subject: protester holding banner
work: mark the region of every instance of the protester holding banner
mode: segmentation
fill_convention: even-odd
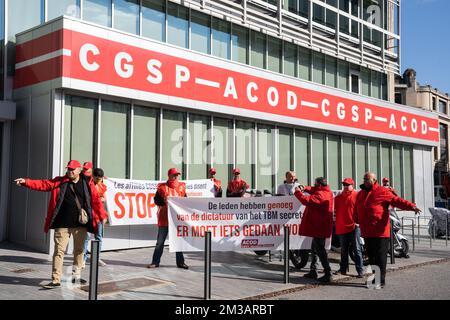
[[[314,187],[301,188],[311,194],[307,196],[302,192],[300,188],[296,188],[295,195],[302,204],[306,206],[304,213],[301,220],[300,230],[299,234],[303,236],[312,237],[311,252],[311,263],[310,272],[304,275],[309,278],[317,279],[317,256],[318,256],[324,269],[325,275],[317,280],[326,284],[332,280],[331,270],[325,245],[326,238],[331,237],[332,233],[333,207],[333,194],[328,185],[326,179],[322,177],[316,178]]]
[[[186,187],[185,183],[178,180],[180,173],[176,168],[170,168],[168,171],[168,178],[167,182],[158,185],[154,200],[156,205],[158,206],[157,218],[158,222],[158,230],[157,241],[152,260],[152,263],[147,268],[155,268],[159,267],[161,257],[163,253],[164,243],[168,234],[168,214],[167,197],[186,197]],[[176,252],[176,263],[178,268],[187,269],[189,268],[185,263],[183,253],[181,252]]]
[[[360,232],[359,225],[356,224],[355,213],[355,208],[357,193],[358,193],[354,188],[354,182],[352,178],[347,178],[342,181],[343,189],[341,193],[336,196],[334,201],[335,211],[335,227],[336,233],[339,237],[341,246],[341,254],[340,269],[334,274],[346,275],[349,263],[349,250],[352,249],[355,259],[355,265],[359,278],[363,278],[364,270],[360,238]]]
[[[236,168],[234,169],[233,170],[233,180],[231,180],[228,184],[227,191],[226,193],[227,197],[243,197],[245,193],[245,192],[247,188],[248,190],[249,186],[244,180],[240,178],[240,169]]]
[[[214,183],[214,195],[217,199],[218,198],[222,197],[222,191],[221,180],[215,178],[216,173],[216,169],[214,168],[210,168],[209,171],[209,179],[211,179]]]
[[[101,201],[105,209],[106,200],[105,195],[107,188],[103,181],[104,177],[104,171],[100,168],[96,168],[92,170],[93,178],[93,182],[95,187],[98,192]],[[97,231],[94,235],[95,239],[99,241],[99,251],[101,251],[102,241],[103,239],[104,227],[107,221],[107,217],[103,217],[105,218],[98,222],[98,226]],[[84,251],[83,270],[85,267],[85,265],[88,258],[88,249],[90,237],[91,236],[87,235],[84,246]],[[106,266],[105,262],[99,259],[99,266]]]
[[[358,193],[356,200],[356,211],[361,230],[362,237],[364,237],[367,252],[370,264],[378,266],[381,272],[381,283],[377,288],[385,287],[385,280],[387,259],[387,255],[390,242],[390,221],[389,206],[397,207],[403,210],[410,210],[420,214],[421,211],[415,204],[394,195],[389,189],[379,186],[375,173],[367,172],[364,176],[364,182],[360,187],[361,189]]]
[[[72,283],[81,280],[80,275],[83,259],[83,245],[86,238],[87,231],[96,232],[98,225],[98,221],[104,220],[107,215],[100,200],[97,190],[93,184],[80,177],[81,169],[81,164],[76,160],[72,160],[68,162],[66,175],[53,178],[49,180],[35,180],[20,178],[15,180],[16,184],[20,186],[24,186],[33,190],[47,192],[51,192],[45,224],[44,230],[46,234],[51,229],[55,229],[54,236],[54,249],[52,269],[52,281],[43,287],[50,289],[60,287],[64,257],[70,237],[73,236],[74,245],[73,252],[74,258],[73,262]]]
[[[299,185],[298,181],[297,183],[296,175],[294,171],[287,171],[285,175],[286,180],[283,183],[278,186],[277,191],[277,196],[283,195],[287,196],[289,195],[293,195],[295,192],[295,187],[296,189]]]

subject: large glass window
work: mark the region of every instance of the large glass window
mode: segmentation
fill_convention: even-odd
[[[235,144],[235,153],[236,167],[240,168],[241,174],[241,178],[243,179],[252,187],[254,186],[253,173],[253,167],[254,161],[252,156],[254,153],[254,124],[251,122],[240,121],[236,121]]]
[[[340,181],[342,180],[340,176],[340,170],[341,166],[340,159],[341,150],[340,145],[340,137],[335,135],[328,135],[328,172],[327,176],[329,185],[332,190],[340,190]]]
[[[210,157],[210,138],[208,137],[210,120],[209,116],[190,114],[189,117],[189,161],[188,165],[189,167],[189,179],[203,179],[207,177],[207,167]]]
[[[354,181],[359,181],[360,178],[356,179],[355,175],[354,160],[354,138],[347,137],[343,137],[342,140],[342,171],[343,177],[341,178],[352,178],[356,180]]]
[[[232,57],[233,61],[239,62],[241,63],[248,64],[248,57],[249,31],[245,28],[238,25],[232,24]]]
[[[260,190],[268,189],[269,191],[273,192],[273,166],[274,158],[275,154],[273,149],[274,135],[274,127],[267,125],[258,125],[257,136],[257,188]]]
[[[371,96],[375,98],[381,99],[381,80],[380,73],[375,71],[372,71],[371,74]]]
[[[76,159],[82,162],[87,161],[96,162],[94,150],[94,145],[96,133],[96,116],[98,105],[98,100],[85,98],[76,96],[66,95],[65,98],[64,121],[64,148],[63,163],[65,164],[72,159]]]
[[[139,0],[114,0],[114,28],[127,32],[134,34],[139,34],[139,29],[140,25],[139,18]]]
[[[297,76],[297,46],[293,44],[288,42],[284,42],[284,64],[283,68],[284,74],[289,75],[294,77]]]
[[[217,171],[216,177],[222,181],[223,189],[225,190],[227,183],[230,179],[231,175],[231,171],[233,166],[232,150],[233,128],[233,123],[231,120],[219,118],[214,118],[213,129],[213,166]],[[225,192],[222,194],[225,195]]]
[[[231,40],[230,29],[230,23],[219,19],[213,18],[213,55],[226,59],[230,59],[230,45]]]
[[[325,76],[326,80],[325,85],[333,87],[337,87],[337,70],[336,63],[337,63],[336,59],[332,57],[326,56],[326,69]]]
[[[446,114],[447,114],[447,103],[445,101],[441,100],[439,100],[439,112]]]
[[[282,44],[281,40],[273,37],[268,37],[268,69],[272,71],[281,73],[282,63]]]
[[[12,1],[8,1],[8,5],[7,7],[8,11],[7,15],[8,29],[8,41],[15,41],[15,35],[18,33],[40,24],[42,20],[43,16],[43,8],[41,0],[16,0]]]
[[[324,59],[324,55],[321,53],[313,52],[313,82],[319,83],[320,84],[324,84]]]
[[[159,109],[138,106],[134,106],[133,119],[133,150],[132,173],[132,179],[150,180],[154,180],[158,179],[159,147]]]
[[[101,133],[99,151],[100,149],[100,165],[105,172],[105,175],[116,178],[129,178],[129,166],[128,162],[129,148],[128,144],[129,130],[129,121],[130,105],[111,101],[102,101],[101,112]]]
[[[160,41],[164,42],[166,38],[165,33],[165,1],[161,0],[142,0],[142,36],[154,39]]]
[[[300,184],[307,185],[311,185],[310,170],[310,165],[311,167],[310,158],[310,136],[309,132],[297,130],[295,132],[295,168],[298,180]]]
[[[311,80],[311,51],[308,49],[301,47],[299,49],[299,77],[302,79],[307,80]]]
[[[337,15],[338,14],[333,11],[328,9],[326,9],[322,6],[318,4],[314,3],[313,8],[313,19],[314,21],[325,25],[330,28],[335,29],[336,27]],[[337,0],[323,0],[321,1],[325,2],[330,5],[336,7],[337,5]]]
[[[382,178],[387,178],[391,180],[392,178],[392,172],[391,170],[392,166],[391,155],[390,144],[384,143],[382,143],[381,148],[381,153],[382,151],[381,157],[382,167],[382,171],[380,177],[378,177],[378,180],[382,181]]]
[[[112,8],[111,4],[111,0],[83,0],[83,6],[82,4],[83,12],[83,19],[101,25],[108,27],[111,27]]]
[[[394,145],[393,148],[393,181],[392,186],[396,189],[399,196],[403,197],[403,177],[402,179],[403,174],[402,169],[402,149],[401,145]]]
[[[168,1],[168,43],[182,47],[187,48],[188,46],[188,37],[189,15],[189,9],[183,6],[178,5]]]
[[[184,165],[184,136],[186,114],[181,112],[165,110],[163,111],[162,138],[161,152],[162,158],[162,179],[166,179],[168,169],[174,167],[175,167],[182,171],[182,177],[185,178]]]
[[[339,84],[338,86],[340,89],[348,91],[349,89],[349,67],[347,62],[341,61],[339,59],[338,64],[338,80]]]
[[[356,178],[360,180],[362,180],[362,179],[364,175],[368,170],[367,157],[366,158],[367,150],[367,140],[360,139],[356,139]]]
[[[200,52],[208,54],[210,53],[211,43],[211,39],[210,16],[196,11],[191,11],[191,49]]]
[[[286,171],[289,171],[293,169],[292,167],[291,160],[293,156],[292,153],[292,129],[284,128],[278,128],[278,148],[277,152],[278,158],[278,167],[276,168],[277,184],[281,184],[285,179],[285,175]]]
[[[265,68],[266,64],[266,36],[263,34],[258,32],[252,31],[251,34],[251,65],[257,67],[261,68]]]
[[[368,96],[370,96],[370,70],[363,68],[361,68],[361,78],[362,94]]]
[[[47,0],[47,19],[49,20],[53,19],[62,15],[71,16],[79,18],[80,14],[80,10],[77,4],[78,0]]]
[[[316,133],[312,132],[312,144],[311,148],[312,160],[312,169],[313,175],[312,179],[319,177],[324,177],[325,175],[325,142],[324,144],[325,135],[321,133]]]
[[[405,188],[404,193],[404,197],[405,199],[410,201],[414,201],[414,181],[413,176],[414,178],[413,157],[413,147],[405,144],[404,149],[404,161],[403,165],[404,169],[404,180],[405,178],[404,185]]]
[[[374,172],[379,178],[380,170],[379,161],[380,157],[379,152],[379,142],[377,141],[370,141],[369,146],[369,171]]]

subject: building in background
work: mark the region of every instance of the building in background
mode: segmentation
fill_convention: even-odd
[[[152,180],[164,178],[168,168],[175,166],[182,170],[184,179],[205,178],[211,165],[217,169],[217,177],[225,181],[229,179],[233,167],[239,167],[243,178],[254,188],[272,190],[283,181],[285,172],[293,168],[302,184],[311,184],[316,176],[326,176],[333,189],[339,189],[341,179],[348,176],[360,182],[365,171],[372,170],[380,177],[389,177],[400,195],[425,208],[433,205],[432,149],[439,141],[438,117],[430,112],[394,104],[394,77],[400,73],[400,0],[326,0],[265,1],[189,0],[179,1],[157,0],[2,0],[5,43],[2,83],[5,100],[17,103],[17,117],[12,128],[11,178],[23,176],[42,178],[63,174],[65,163],[73,158],[102,167],[108,177]],[[51,237],[43,234],[42,225],[48,198],[42,194],[10,186],[8,209],[1,216],[7,227],[7,238],[45,252],[51,251]],[[156,237],[156,227],[144,226],[107,226],[103,248],[107,250],[154,245]]]
[[[435,113],[439,118],[439,124],[440,140],[438,145],[434,150],[434,181],[436,188],[436,192],[441,193],[440,196],[445,197],[440,191],[448,189],[447,196],[450,196],[450,182],[448,178],[449,172],[449,152],[448,143],[449,139],[450,111],[450,98],[448,93],[444,93],[430,85],[420,85],[417,79],[417,75],[415,69],[407,69],[402,76],[397,76],[395,83],[395,102],[401,104],[419,108]],[[444,186],[444,189],[439,189],[438,186]]]

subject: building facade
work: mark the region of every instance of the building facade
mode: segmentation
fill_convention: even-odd
[[[423,208],[433,204],[432,148],[440,141],[437,116],[430,112],[394,104],[394,78],[400,71],[400,2],[396,0],[207,1],[126,0],[4,1],[7,46],[3,78],[4,99],[16,102],[17,117],[12,126],[11,177],[43,178],[64,174],[64,167],[69,159],[89,161],[102,168],[108,177],[153,180],[164,179],[168,168],[175,166],[181,169],[184,179],[205,179],[209,167],[216,167],[220,179],[227,182],[234,167],[239,167],[243,178],[255,189],[274,191],[287,170],[296,170],[300,183],[311,184],[316,176],[327,176],[332,189],[339,189],[342,178],[351,177],[360,182],[364,172],[372,170],[380,177],[389,177],[400,194]],[[50,235],[43,234],[42,227],[48,196],[21,188],[11,187],[6,218],[7,238],[48,253],[52,246]],[[107,227],[104,250],[154,245],[156,238],[156,227],[143,225]]]
[[[432,112],[438,115],[439,121],[440,140],[438,146],[434,149],[433,158],[434,171],[435,195],[439,194],[441,198],[446,199],[449,192],[443,193],[444,190],[450,190],[450,181],[448,180],[449,170],[449,149],[448,149],[450,117],[449,111],[450,107],[450,98],[448,93],[444,93],[430,85],[420,85],[417,80],[417,75],[415,69],[407,69],[402,76],[397,76],[395,83],[395,99],[397,103],[415,107]],[[443,189],[438,187],[444,185]]]

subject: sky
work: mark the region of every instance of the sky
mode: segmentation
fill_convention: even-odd
[[[416,69],[418,82],[422,85],[430,85],[434,88],[438,88],[441,92],[450,94],[450,0],[401,0],[402,7],[401,44],[401,67],[402,73],[408,68]]]

